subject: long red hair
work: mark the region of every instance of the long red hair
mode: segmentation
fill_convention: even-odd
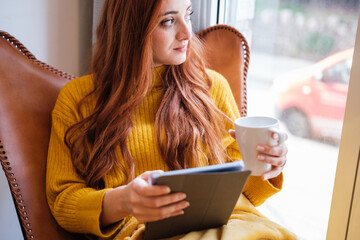
[[[91,65],[94,82],[94,90],[77,104],[81,120],[69,128],[65,136],[65,141],[70,150],[73,163],[76,170],[85,180],[90,187],[99,188],[104,188],[103,177],[114,167],[120,167],[122,171],[130,182],[135,177],[134,160],[127,146],[126,140],[132,129],[131,117],[136,109],[146,97],[152,86],[152,68],[153,60],[151,44],[151,34],[159,23],[158,17],[161,8],[162,0],[105,0],[102,15],[96,32],[97,40]],[[162,76],[163,84],[165,92],[155,119],[156,141],[163,159],[171,170],[197,166],[200,166],[199,153],[207,156],[209,164],[217,164],[225,161],[226,156],[221,140],[225,129],[222,124],[226,118],[222,112],[215,106],[209,95],[211,80],[206,73],[201,51],[201,44],[197,38],[193,37],[189,42],[187,59],[183,64],[176,66],[166,66]],[[85,103],[85,99],[91,94],[95,94],[97,101],[94,111],[88,116],[81,116],[80,106]],[[116,146],[120,146],[122,156],[125,161],[124,165],[118,161]]]

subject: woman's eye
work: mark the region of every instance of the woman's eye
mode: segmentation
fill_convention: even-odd
[[[164,26],[170,26],[174,23],[174,19],[172,18],[170,19],[168,19],[161,21],[161,25]]]
[[[191,11],[188,11],[187,17],[186,18],[187,20],[191,20],[191,15],[195,12]]]

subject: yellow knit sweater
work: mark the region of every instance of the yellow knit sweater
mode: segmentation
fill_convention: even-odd
[[[105,178],[105,189],[97,190],[87,187],[84,181],[76,173],[73,167],[69,151],[64,142],[64,136],[67,129],[80,119],[76,109],[77,104],[81,98],[93,89],[92,75],[88,75],[69,82],[60,92],[52,116],[52,127],[48,155],[46,186],[47,197],[50,208],[57,222],[65,229],[72,232],[85,233],[96,235],[100,237],[109,237],[124,226],[129,221],[130,216],[120,222],[105,230],[100,228],[99,217],[102,210],[102,200],[106,191],[126,183],[126,179],[120,169],[114,168]],[[154,72],[154,88],[136,111],[134,116],[133,129],[128,138],[128,147],[135,161],[135,170],[136,176],[146,171],[159,169],[168,170],[156,146],[154,126],[155,116],[164,92],[161,86],[160,72],[163,68],[156,68]],[[208,70],[213,79],[210,94],[217,107],[232,119],[240,117],[238,109],[227,81],[219,74],[213,71]],[[263,181],[258,177],[250,177],[244,189],[244,194],[255,206],[261,204],[269,197],[280,190],[283,180],[281,175],[271,182]],[[224,138],[223,142],[233,160],[241,158],[235,140],[229,135]],[[89,115],[94,108],[97,99],[91,97],[82,109],[84,116]],[[234,125],[228,125],[226,129],[233,129]]]

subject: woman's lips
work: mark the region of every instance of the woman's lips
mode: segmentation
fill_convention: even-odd
[[[181,46],[179,47],[173,49],[180,52],[186,52],[187,50],[187,45],[183,45],[185,46]]]

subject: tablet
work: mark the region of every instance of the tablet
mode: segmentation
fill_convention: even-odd
[[[186,169],[177,170],[169,171],[161,173],[156,173],[151,175],[149,180],[150,184],[159,185],[157,182],[159,178],[163,178],[167,176],[179,175],[186,174],[194,174],[207,173],[218,172],[216,173],[225,172],[234,172],[243,170],[244,165],[242,161],[235,161],[233,162],[215,165],[211,165],[202,167],[198,167]]]
[[[153,174],[150,178],[151,184],[158,185],[165,185],[169,186],[172,192],[184,192],[187,196],[186,200],[190,203],[189,207],[184,209],[184,215],[167,218],[159,221],[147,223],[144,234],[144,240],[166,238],[188,233],[189,232],[218,227],[226,224],[232,212],[250,174],[250,171],[243,171],[243,165],[242,161],[235,161],[235,162],[188,169],[170,171],[162,173]]]

